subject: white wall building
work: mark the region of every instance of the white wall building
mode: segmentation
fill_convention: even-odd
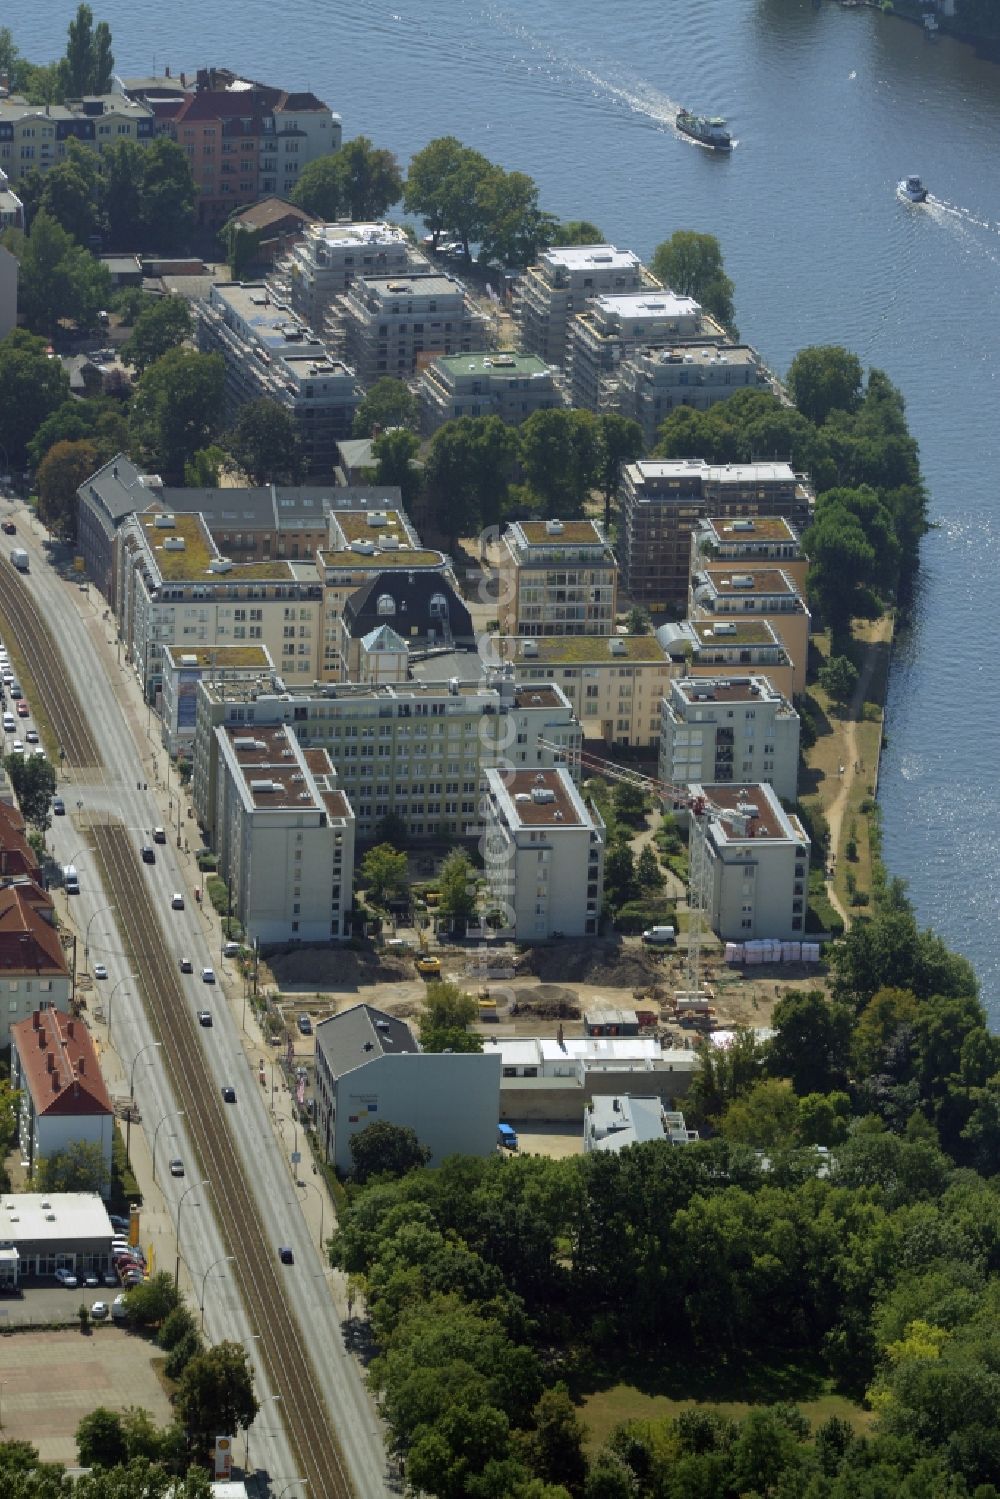
[[[417,253],[401,227],[384,221],[364,222],[338,221],[305,225],[301,239],[290,251],[287,266],[293,310],[312,328],[322,333],[327,315],[334,300],[358,278],[364,276],[402,276],[415,269],[429,267],[426,259]]]
[[[722,940],[744,941],[759,938],[790,940],[803,937],[808,903],[809,837],[795,816],[784,811],[771,785],[761,783],[748,785],[692,784],[693,796],[705,795],[710,802],[732,814],[733,818],[711,817],[705,837],[709,874],[709,920],[712,928]]]
[[[424,436],[430,436],[444,423],[466,416],[474,417],[496,415],[510,425],[518,425],[535,411],[560,408],[566,404],[552,369],[537,355],[504,350],[439,356],[425,367],[420,377],[418,390],[421,406],[421,425]]]
[[[363,1003],[334,1016],[316,1027],[316,1129],[324,1153],[342,1174],[352,1171],[351,1138],[373,1123],[386,1122],[413,1129],[420,1143],[431,1149],[430,1165],[437,1165],[450,1154],[486,1156],[496,1152],[501,1059],[495,1054],[422,1053],[406,1022]]]
[[[516,285],[517,312],[523,348],[538,355],[548,364],[565,365],[568,355],[568,335],[570,320],[586,303],[601,295],[616,295],[658,288],[658,284],[634,252],[606,245],[551,247],[541,253],[537,264],[528,268]]]
[[[501,1093],[501,1117],[507,1120],[571,1120],[581,1126],[586,1108],[592,1100],[631,1091],[654,1096],[669,1109],[685,1094],[700,1063],[696,1049],[663,1048],[654,1037],[567,1037],[560,1032],[556,1037],[486,1037],[486,1051],[499,1053],[502,1064]]]
[[[513,927],[518,941],[541,940],[554,936],[594,936],[598,933],[604,880],[605,828],[597,809],[587,805],[565,769],[509,771],[487,770],[485,859],[490,901],[501,911],[504,926]]]
[[[766,677],[747,675],[716,678],[688,677],[674,679],[662,701],[658,772],[660,779],[676,785],[697,782],[770,782],[779,797],[790,802],[796,800],[800,729],[799,715],[783,695],[775,690]]]
[[[405,380],[432,355],[482,350],[488,343],[488,323],[457,278],[435,268],[399,276],[367,276],[359,279],[339,298],[334,315],[343,321],[343,355],[366,388],[385,375]]]

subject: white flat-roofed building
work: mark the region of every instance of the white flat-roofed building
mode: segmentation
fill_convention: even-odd
[[[363,222],[338,221],[305,225],[300,241],[291,249],[285,268],[289,279],[291,307],[312,328],[321,331],[332,304],[357,278],[365,276],[397,276],[428,267],[428,261],[416,251],[402,228],[386,221]]]
[[[758,566],[776,565],[784,570],[804,597],[807,582],[808,560],[803,552],[799,535],[788,519],[781,516],[759,516],[731,519],[708,517],[699,523],[691,537],[691,573],[709,565],[748,564],[751,569]]]
[[[589,1102],[633,1090],[645,1096],[653,1095],[668,1108],[687,1092],[691,1078],[700,1065],[696,1049],[663,1048],[654,1037],[571,1037],[560,1034],[556,1038],[486,1036],[484,1043],[486,1051],[499,1053],[502,1065],[501,1090],[501,1117],[507,1120],[574,1120],[581,1125]]]
[[[658,284],[634,252],[607,245],[551,247],[540,254],[537,264],[528,268],[519,279],[515,290],[517,315],[523,348],[540,356],[548,364],[565,366],[569,352],[568,334],[571,318],[596,297],[659,289]]]
[[[772,786],[765,784],[694,784],[690,787],[693,797],[704,795],[713,806],[724,809],[731,817],[710,817],[706,833],[710,926],[721,939],[739,941],[762,939],[794,940],[803,937],[808,904],[809,838],[796,816],[784,811]]]
[[[195,304],[199,350],[221,354],[225,363],[225,416],[233,424],[242,405],[265,396],[285,408],[295,421],[303,459],[310,474],[332,474],[337,462],[337,441],[350,436],[361,393],[353,370],[330,354],[324,343],[284,303],[274,301],[267,286],[262,283],[215,283],[206,299]]]
[[[637,348],[623,359],[614,378],[614,390],[607,399],[621,415],[637,421],[641,427],[647,448],[654,446],[661,423],[676,409],[684,407],[702,411],[744,389],[770,390],[770,379],[756,350],[749,346],[724,344],[673,349]]]
[[[14,1290],[24,1277],[51,1276],[60,1267],[74,1273],[110,1269],[111,1243],[114,1233],[104,1202],[97,1193],[50,1193],[20,1192],[0,1195],[0,1250],[13,1251],[13,1258],[0,1263],[0,1288]]]
[[[627,293],[599,295],[574,314],[569,323],[567,357],[573,405],[596,411],[614,404],[606,387],[621,364],[635,349],[669,347],[701,338],[709,342],[726,340],[724,330],[710,318],[696,301],[664,289],[650,288]]]
[[[766,676],[773,688],[790,700],[794,694],[795,669],[787,650],[769,620],[741,618],[733,620],[686,620],[661,626],[655,633],[666,653],[681,668],[675,675],[716,678],[732,674]]]
[[[498,416],[509,425],[518,425],[535,411],[563,407],[566,402],[552,369],[537,355],[504,350],[439,356],[424,367],[419,382],[422,432],[429,437],[444,423],[464,417]]]
[[[700,1137],[698,1131],[687,1129],[683,1112],[665,1109],[659,1097],[623,1094],[610,1097],[596,1097],[588,1104],[584,1119],[584,1151],[615,1152],[636,1144],[654,1142],[682,1145],[696,1142]]]
[[[545,770],[487,771],[485,861],[490,900],[501,912],[504,926],[514,928],[518,941],[544,940],[553,936],[596,936],[603,897],[605,830],[600,814],[584,800],[567,771],[555,768]]]
[[[813,497],[807,480],[782,461],[711,466],[700,459],[647,459],[623,466],[618,544],[623,586],[631,598],[656,608],[686,606],[692,533],[707,515],[726,519],[781,515],[798,528],[808,524]]]
[[[496,1053],[422,1052],[407,1022],[367,1004],[358,1004],[316,1026],[316,1131],[323,1152],[341,1174],[350,1173],[353,1163],[351,1139],[373,1123],[389,1123],[413,1129],[420,1143],[431,1149],[430,1165],[437,1165],[451,1154],[489,1156],[496,1152],[499,1111],[500,1060]]]
[[[488,342],[489,323],[469,297],[462,282],[441,270],[429,269],[396,276],[366,276],[358,279],[339,297],[331,316],[342,320],[344,356],[366,388],[385,375],[405,380],[438,353],[447,355],[484,349]]]
[[[790,703],[764,676],[746,675],[714,678],[684,677],[672,680],[662,702],[658,773],[661,780],[674,784],[768,781],[782,800],[796,801],[800,727],[799,716]]]
[[[691,576],[688,616],[691,620],[767,619],[786,648],[794,669],[793,693],[805,691],[811,615],[798,588],[784,569],[773,564],[750,568],[726,562],[705,564]]]
[[[350,911],[354,863],[354,817],[348,798],[337,787],[333,767],[324,749],[302,750],[294,731],[284,726],[254,728],[253,733],[218,728],[217,840],[220,871],[230,890],[233,915],[237,916],[249,938],[267,943],[337,941],[348,935],[346,915]]]
[[[564,521],[551,519],[514,522],[506,529],[501,544],[499,604],[498,609],[501,633],[520,636],[609,636],[613,631],[617,599],[618,563],[599,523],[590,519]]]

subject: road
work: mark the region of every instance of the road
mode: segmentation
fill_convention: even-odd
[[[116,1097],[134,1091],[146,1127],[156,1137],[156,1190],[150,1193],[151,1221],[142,1234],[153,1233],[160,1268],[173,1268],[173,1228],[181,1211],[180,1248],[195,1303],[204,1306],[206,1331],[212,1338],[233,1337],[245,1343],[254,1359],[262,1410],[251,1436],[254,1464],[264,1468],[279,1491],[301,1472],[280,1420],[282,1390],[271,1383],[257,1348],[261,1329],[252,1325],[239,1299],[218,1220],[227,1220],[226,1195],[240,1184],[217,1179],[200,1188],[196,1156],[135,982],[130,977],[119,925],[89,847],[91,827],[116,818],[135,842],[135,881],[143,881],[175,959],[189,955],[196,971],[181,982],[194,1033],[215,1087],[233,1084],[239,1104],[225,1111],[245,1177],[255,1199],[257,1217],[272,1245],[290,1244],[296,1258],[285,1281],[304,1361],[311,1358],[331,1429],[336,1432],[354,1491],[359,1497],[389,1493],[381,1430],[357,1365],[347,1354],[327,1281],[329,1269],[318,1252],[267,1110],[265,1091],[256,1085],[231,1007],[218,984],[213,988],[200,982],[200,969],[211,964],[225,981],[225,967],[207,941],[212,922],[192,898],[198,878],[193,855],[178,849],[174,829],[167,845],[157,845],[155,865],[142,865],[138,851],[154,825],[168,826],[170,793],[156,785],[168,766],[135,684],[118,670],[110,643],[114,623],[103,619],[103,600],[63,581],[48,563],[37,523],[18,510],[18,537],[31,555],[31,572],[22,580],[46,618],[77,688],[103,763],[99,770],[69,770],[59,785],[69,815],[55,819],[48,838],[58,863],[74,862],[80,873],[81,894],[73,899],[73,917],[81,936],[78,965],[106,962],[110,977],[93,988],[111,1025],[94,1028],[105,1039],[108,1083]],[[167,1158],[180,1155],[188,1165],[185,1179],[165,1175]],[[194,1012],[203,1005],[213,1009],[213,1028],[198,1027]],[[194,824],[182,816],[180,837],[193,841]],[[185,893],[185,910],[170,909],[174,891]],[[140,1131],[132,1129],[132,1151],[139,1166]],[[288,1316],[283,1298],[274,1306],[275,1318]]]

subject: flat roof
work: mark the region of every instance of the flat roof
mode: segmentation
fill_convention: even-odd
[[[189,668],[230,670],[244,668],[250,670],[267,670],[273,665],[268,649],[261,645],[222,645],[210,647],[199,647],[183,646],[175,643],[164,645],[163,652],[170,665],[177,669]]]
[[[522,708],[539,707],[560,708],[564,706],[562,695],[553,687],[543,683],[520,684],[515,687],[514,697],[515,705]]]
[[[592,827],[593,822],[568,772],[560,767],[502,772],[492,769],[486,772],[489,785],[505,810],[508,824],[514,831],[520,827],[558,829]]]
[[[618,294],[602,294],[595,298],[588,312],[603,311],[621,317],[647,316],[651,318],[674,318],[686,316],[695,316],[701,313],[701,304],[692,298],[675,294],[667,290],[659,291],[646,289],[630,293]]]
[[[672,460],[640,459],[628,467],[644,479],[678,479],[694,476],[706,482],[741,484],[774,481],[794,483],[796,476],[790,464],[778,462],[762,462],[742,464],[711,465],[700,459],[680,459]]]
[[[387,300],[397,296],[435,296],[455,293],[465,296],[465,286],[456,278],[444,272],[433,270],[425,273],[402,272],[387,276],[373,276],[363,275],[357,278],[353,285]]]
[[[311,223],[305,230],[305,239],[316,240],[331,248],[355,249],[359,246],[392,243],[409,246],[408,237],[402,228],[387,221],[354,222],[348,221]]]
[[[377,543],[380,536],[394,536],[402,542],[411,540],[405,518],[398,509],[383,507],[372,507],[368,509],[338,510],[331,512],[332,532],[338,528],[346,542],[369,540]],[[373,524],[373,518],[379,515],[385,518],[385,524]]]
[[[720,345],[713,344],[695,347],[683,343],[666,349],[657,347],[638,349],[632,358],[644,357],[653,363],[674,367],[694,366],[702,368],[724,366],[743,366],[759,364],[759,355],[749,346]]]
[[[623,660],[653,662],[665,662],[667,657],[654,633],[640,635],[520,637],[503,637],[506,654],[505,659],[515,661],[519,669],[534,662],[564,664],[581,663],[613,666]],[[610,646],[615,641],[615,650]]]
[[[289,347],[288,334],[299,333],[294,345],[304,352],[315,347],[318,358],[327,358],[326,350],[308,327],[288,305],[274,300],[265,283],[215,282],[211,285],[213,299],[226,304],[243,320],[254,337],[271,352],[284,351]]]
[[[368,569],[382,571],[392,568],[431,568],[444,567],[448,561],[444,553],[427,549],[414,549],[408,543],[398,548],[385,550],[378,548],[372,553],[363,552],[350,548],[333,550],[321,549],[317,554],[320,566],[330,569],[340,568],[349,570]]]
[[[159,508],[136,516],[163,579],[177,581],[207,573],[209,563],[220,555],[200,514],[185,512],[165,512]],[[165,545],[172,538],[182,538],[184,545],[176,550]],[[168,525],[157,524],[158,519],[163,520],[169,514],[172,523]]]
[[[711,531],[721,544],[736,543],[752,545],[756,542],[786,541],[799,544],[799,536],[795,529],[785,517],[773,516],[755,516],[739,519],[709,517],[703,523],[703,529]]]
[[[740,703],[747,702],[784,702],[783,695],[775,690],[767,677],[763,675],[721,677],[675,678],[671,684],[671,692],[692,704],[699,701]]]
[[[621,269],[641,267],[642,263],[637,255],[632,250],[621,250],[610,244],[551,247],[545,250],[540,257],[542,261],[574,271],[590,268],[597,269]]]
[[[766,783],[750,783],[741,785],[734,783],[694,784],[689,789],[693,796],[704,795],[713,806],[727,810],[746,818],[745,830],[732,823],[721,820],[712,823],[719,841],[727,844],[769,841],[805,840],[805,835],[797,819],[784,811],[771,786]]]
[[[550,523],[542,520],[530,520],[514,523],[511,529],[520,531],[529,545],[552,547],[568,544],[592,544],[606,547],[608,543],[599,527],[592,519],[558,521],[562,529],[555,533],[548,529]]]
[[[540,374],[551,375],[550,366],[536,354],[509,350],[486,350],[437,356],[432,362],[454,375],[475,374],[487,377],[509,377]]]
[[[770,623],[762,619],[752,620],[745,619],[696,621],[689,621],[700,642],[705,646],[748,645],[781,645]]]
[[[319,806],[315,784],[295,735],[282,725],[225,725],[222,730],[228,742],[232,761],[242,779],[247,798],[255,810],[317,810]]]
[[[736,563],[699,565],[696,575],[703,575],[719,594],[756,596],[765,595],[798,595],[799,591],[780,567],[749,568]]]
[[[110,1240],[114,1232],[102,1199],[95,1193],[24,1193],[0,1195],[0,1243],[11,1242]]]

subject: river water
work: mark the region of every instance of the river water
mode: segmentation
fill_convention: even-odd
[[[926,540],[912,631],[900,640],[892,679],[881,790],[885,854],[890,869],[907,877],[919,915],[975,963],[994,1024],[1000,1028],[1000,959],[993,890],[1000,888],[1000,808],[994,782],[1000,694],[994,642],[1000,584],[995,456],[1000,400],[996,322],[1000,267],[1000,207],[995,155],[1000,132],[1000,71],[947,40],[929,44],[916,28],[877,13],[802,0],[635,0],[627,7],[596,0],[387,0],[240,0],[173,0],[169,6],[135,6],[134,0],[97,0],[95,14],[109,20],[122,73],[227,65],[289,88],[310,88],[342,114],[345,138],[362,132],[406,159],[435,135],[452,133],[502,164],[534,175],[545,207],[561,216],[591,218],[612,241],[646,255],[677,227],[717,234],[734,280],[739,329],[780,372],[803,345],[839,341],[887,372],[903,391],[931,493],[936,528]],[[24,54],[40,61],[61,54],[72,4],[49,0],[18,15],[15,38]],[[738,144],[730,159],[718,158],[676,134],[671,123],[677,105],[727,115]],[[893,184],[909,171],[921,173],[933,196],[922,209],[898,203]]]

